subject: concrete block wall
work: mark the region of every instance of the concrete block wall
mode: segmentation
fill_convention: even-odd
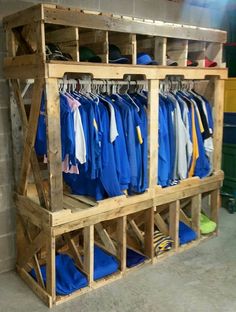
[[[55,3],[67,6],[72,6],[79,7],[83,9],[127,15],[145,18],[162,20],[170,22],[177,22],[208,27],[213,27],[212,12],[191,6],[183,6],[177,3],[164,0],[72,0],[42,1],[30,0],[0,0],[0,273],[14,268],[15,260],[15,213],[12,198],[14,187],[12,155],[11,128],[10,124],[9,103],[9,94],[8,85],[3,77],[2,62],[6,52],[5,47],[5,38],[1,23],[2,17],[40,2],[47,2]]]

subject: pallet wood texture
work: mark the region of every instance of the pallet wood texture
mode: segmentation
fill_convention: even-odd
[[[4,18],[3,22],[7,37],[7,56],[4,60],[4,69],[5,77],[10,80],[14,103],[11,113],[14,117],[14,107],[17,106],[23,133],[23,150],[15,200],[17,211],[17,270],[20,276],[49,307],[59,304],[118,279],[131,270],[127,268],[127,247],[148,257],[145,263],[155,262],[197,245],[203,238],[200,232],[200,218],[203,196],[210,196],[210,218],[218,224],[219,204],[219,192],[224,176],[221,170],[221,152],[223,117],[224,81],[227,77],[227,70],[222,62],[222,46],[226,39],[226,35],[224,31],[134,19],[126,17],[116,17],[109,14],[88,14],[78,9],[67,9],[59,6],[41,4]],[[96,201],[89,197],[70,194],[63,184],[61,168],[60,115],[58,88],[58,79],[62,79],[68,73],[79,77],[85,74],[95,79],[124,79],[127,75],[142,76],[147,82],[149,92],[147,113],[148,121],[148,169],[149,189],[142,194],[130,196],[126,195]],[[164,80],[168,76],[177,76],[183,79],[196,80],[208,79],[207,85],[214,89],[213,104],[215,122],[214,137],[215,150],[212,175],[203,179],[197,177],[189,178],[172,187],[162,188],[157,185],[158,169],[158,96],[160,80]],[[76,266],[88,277],[88,286],[67,296],[57,296],[56,291],[56,271],[55,262],[57,253],[65,253],[74,258]],[[94,248],[95,244],[117,258],[120,270],[113,275],[94,282]],[[47,165],[37,156],[34,147],[40,109],[42,92],[45,96],[47,137]],[[174,243],[171,251],[156,258],[154,254],[154,232],[156,228],[173,239]],[[46,61],[45,45],[50,42],[58,44],[63,51],[71,54],[73,61]],[[188,245],[179,247],[179,220],[190,226],[197,234],[197,239]],[[128,56],[130,64],[109,64],[109,43],[120,46],[122,54]],[[102,64],[80,62],[79,46],[91,47],[102,60]],[[146,51],[157,60],[159,65],[150,66],[136,65],[137,52]],[[22,87],[26,79],[35,79],[27,110]],[[204,59],[207,53],[219,64],[218,68],[205,68]],[[198,67],[186,67],[189,52],[199,63]],[[167,54],[181,65],[173,68],[166,66]],[[40,265],[46,265],[46,284],[42,277]],[[37,275],[35,280],[29,273],[32,267]],[[13,126],[13,132],[18,131],[19,123]],[[15,162],[19,167],[19,160]]]

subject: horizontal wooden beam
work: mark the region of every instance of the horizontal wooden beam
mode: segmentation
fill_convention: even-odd
[[[198,40],[212,42],[218,42],[222,43],[226,42],[227,34],[225,31],[204,28],[178,24],[168,23],[157,21],[149,22],[133,20],[132,18],[128,19],[106,15],[84,14],[80,10],[72,9],[71,10],[46,7],[44,10],[44,19],[45,23],[64,25],[84,28],[97,29],[109,31],[157,36],[187,39],[194,40]]]
[[[93,78],[98,79],[123,79],[124,75],[128,74],[139,75],[144,75],[148,79],[164,79],[167,77],[165,76],[174,75],[182,76],[186,79],[204,79],[208,76],[215,76],[221,79],[227,79],[228,73],[227,69],[223,68],[204,68],[176,67],[154,66],[149,66],[125,64],[99,64],[89,63],[67,62],[58,62],[54,61],[47,64],[47,69],[48,77],[59,78],[63,77],[65,73],[84,73],[91,74]]]

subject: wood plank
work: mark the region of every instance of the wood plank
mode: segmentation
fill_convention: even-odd
[[[55,235],[57,235],[72,231],[72,230],[107,220],[113,219],[119,217],[144,210],[151,206],[153,202],[157,205],[163,205],[175,200],[189,197],[216,189],[220,187],[223,176],[222,170],[211,176],[200,180],[200,182],[192,182],[184,184],[184,186],[178,185],[163,189],[158,188],[153,198],[148,197],[144,194],[125,198],[114,198],[113,201],[107,201],[105,200],[101,206],[91,208],[84,211],[76,212],[72,214],[70,211],[64,210],[56,214],[52,213],[52,225],[54,225],[54,229]]]
[[[23,254],[19,260],[19,263],[18,263],[20,267],[24,267],[27,263],[27,262],[33,258],[34,254],[40,250],[44,244],[45,234],[42,230],[31,243],[28,247],[24,254]]]
[[[70,233],[65,233],[64,236],[66,239],[68,246],[73,257],[78,268],[83,272],[84,272],[84,270],[82,258],[80,254],[75,242]]]
[[[144,251],[145,255],[149,257],[152,261],[154,257],[153,239],[154,235],[154,207],[150,208],[145,211],[145,221],[144,240]]]
[[[141,232],[133,218],[133,216],[129,217],[128,218],[128,224],[129,224],[131,229],[132,229],[134,236],[135,234],[137,238],[143,246],[144,242],[144,237],[142,232]]]
[[[212,221],[213,221],[217,224],[217,228],[218,230],[219,218],[220,200],[220,193],[219,189],[216,189],[211,192],[210,200],[211,200],[210,204],[211,210],[211,216],[210,216]]]
[[[216,171],[220,169],[221,169],[222,148],[223,128],[223,124],[224,102],[224,93],[225,81],[223,80],[215,79],[214,84],[215,84],[214,95],[214,133],[213,140],[214,148],[213,163],[213,167]]]
[[[75,10],[61,10],[50,8],[44,8],[44,14],[45,22],[48,23],[71,26],[94,29],[107,30],[111,31],[128,33],[149,35],[165,37],[169,37],[215,42],[226,42],[226,32],[217,30],[209,29],[205,30],[204,28],[198,27],[194,28],[186,25],[182,25],[166,23],[148,23],[132,20],[122,19],[104,15],[84,14]]]
[[[169,212],[169,236],[173,239],[174,243],[174,247],[175,251],[177,251],[179,247],[179,224],[180,206],[180,201],[178,200],[174,202],[173,201],[170,205]]]
[[[154,222],[157,227],[159,230],[160,231],[164,234],[168,236],[169,234],[169,230],[168,226],[162,218],[160,214],[159,213],[155,213],[154,216]]]
[[[191,208],[191,218],[192,228],[195,232],[197,234],[197,238],[200,238],[200,225],[201,207],[202,202],[201,199],[201,194],[197,194],[199,195],[195,195],[192,199]]]
[[[61,224],[62,218],[58,217],[58,221],[59,219],[61,225],[54,226],[52,230],[56,236],[64,233],[68,232],[91,225],[107,220],[110,220],[119,217],[123,216],[146,209],[152,205],[152,201],[151,199],[144,202],[132,204],[133,205],[124,206],[120,208],[108,210],[107,209],[103,212],[99,213],[100,212],[93,212],[94,208],[88,209],[92,211],[91,212],[90,216],[85,215],[78,218],[78,214],[77,213],[69,214],[73,217],[70,218],[69,215],[64,215],[64,222],[67,218],[67,222],[63,224]]]
[[[36,4],[38,5],[31,6],[31,7],[18,12],[10,15],[3,18],[3,24],[5,29],[8,29],[17,27],[25,25],[29,23],[29,18],[30,16],[30,21],[39,21],[43,19],[42,12],[42,4]]]
[[[95,229],[104,245],[106,250],[110,253],[114,255],[117,255],[117,251],[115,246],[112,240],[106,230],[101,223],[98,223],[94,225]]]
[[[52,307],[52,299],[50,295],[41,287],[39,285],[29,274],[26,270],[21,268],[18,265],[16,268],[18,273],[22,279],[32,290],[48,307]]]
[[[56,266],[55,268],[56,262],[56,250],[55,237],[54,237],[51,235],[49,235],[46,239],[46,288],[48,293],[51,297],[52,299],[52,303],[55,304],[56,298]]]
[[[159,111],[158,107],[159,103],[158,99],[159,89],[159,80],[149,80],[148,85],[149,96],[148,97],[148,110],[147,114],[148,122],[148,148],[149,146],[148,155],[149,160],[148,163],[149,184],[149,188],[153,189],[152,188],[157,185],[157,181],[158,155],[158,115]]]
[[[191,220],[185,213],[181,208],[180,211],[180,220],[190,227],[191,227]]]
[[[29,219],[31,223],[35,225],[40,228],[45,228],[51,225],[51,214],[45,209],[34,202],[30,199],[24,196],[17,194],[15,196],[15,202],[18,209],[19,214]]]
[[[167,67],[165,66],[151,65],[153,66],[143,65],[119,64],[103,64],[85,63],[57,61],[49,61],[51,62],[46,64],[48,77],[55,78],[62,78],[64,74],[68,72],[75,73],[85,73],[92,74],[94,79],[123,79],[123,76],[127,74],[134,75],[138,75],[142,74],[148,79],[164,79],[168,75],[177,75],[184,76],[185,79],[205,79],[206,76],[220,76],[222,80],[227,78],[227,69],[223,68],[202,68],[192,67],[194,68],[186,67],[175,67],[171,66]]]
[[[49,195],[50,207],[51,211],[57,211],[63,209],[63,191],[62,174],[61,163],[62,159],[61,152],[61,144],[60,121],[60,104],[59,99],[58,84],[56,79],[46,79],[46,92],[45,96],[46,112],[47,134],[47,147],[49,179],[50,183],[49,191]]]
[[[94,227],[95,226],[91,225],[84,228],[84,269],[87,274],[87,275],[90,287],[93,283],[94,273]]]
[[[40,203],[43,207],[48,208],[48,202],[46,194],[42,183],[42,179],[35,150],[32,147],[32,151],[30,157],[31,166],[33,171],[36,186],[39,198]],[[20,115],[24,136],[28,130],[28,120],[27,118],[25,109],[23,99],[21,95],[20,88],[19,84],[17,80],[11,80],[11,83],[16,100],[17,105],[18,107],[18,111]]]
[[[39,284],[42,288],[45,288],[44,282],[43,280],[41,271],[40,266],[38,259],[37,254],[34,254],[33,258],[33,262],[34,268],[36,274],[37,280]],[[25,238],[29,245],[33,242],[32,241],[31,235],[28,228],[27,229],[27,225],[22,216],[19,216],[18,219],[22,224],[24,229],[25,237]]]
[[[34,147],[37,130],[38,123],[38,119],[40,111],[41,101],[44,82],[42,79],[38,79],[40,80],[35,80],[33,88],[32,101],[27,129],[26,134],[23,151],[22,162],[20,177],[18,188],[18,190],[19,194],[24,195],[26,194],[27,184],[27,180],[30,168],[30,161],[32,149]]]
[[[117,219],[117,258],[119,259],[120,263],[120,270],[121,272],[125,272],[126,268],[127,241],[127,218],[128,217],[124,216]]]

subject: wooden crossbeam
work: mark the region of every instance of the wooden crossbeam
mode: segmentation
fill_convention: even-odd
[[[83,261],[75,242],[70,233],[65,233],[64,236],[66,240],[71,253],[74,259],[76,264],[80,270],[84,272]]]
[[[40,266],[38,259],[37,254],[34,254],[33,257],[33,261],[34,269],[36,274],[37,280],[39,284],[42,288],[45,288],[44,282],[43,280],[41,271]],[[18,215],[18,217],[20,221],[22,224],[24,231],[24,236],[29,245],[32,243],[32,238],[30,233],[24,220],[22,216]]]
[[[36,153],[34,149],[34,147],[33,146],[30,155],[30,161],[33,173],[38,194],[40,203],[42,206],[48,209],[48,202],[44,187],[42,181],[41,174],[38,162]],[[11,82],[19,112],[21,120],[24,133],[26,134],[28,130],[28,121],[24,105],[23,99],[21,95],[20,88],[18,81],[14,78]],[[17,191],[21,194],[19,195],[24,195],[25,191],[25,187],[20,187]]]
[[[104,245],[108,252],[109,252],[114,255],[118,254],[115,246],[112,240],[106,230],[102,225],[103,224],[99,223],[94,226],[96,231],[98,234]]]
[[[144,242],[144,237],[142,231],[141,232],[137,225],[135,221],[133,220],[135,219],[132,219],[128,218],[128,222],[133,232],[141,243],[143,246]]]
[[[35,239],[31,241],[31,243],[28,247],[28,248],[19,260],[19,265],[20,267],[24,267],[28,262],[29,260],[33,258],[33,257],[42,247],[45,243],[45,234],[42,230],[36,237]]]
[[[191,220],[185,213],[181,208],[180,210],[180,220],[182,221],[190,227],[191,227]]]
[[[154,218],[154,223],[157,227],[159,230],[160,231],[164,234],[168,236],[169,234],[169,230],[168,226],[159,213],[155,213]]]
[[[33,87],[32,101],[29,118],[26,134],[25,132],[25,139],[23,152],[21,172],[20,174],[20,178],[18,190],[20,194],[24,195],[26,193],[27,185],[27,180],[30,168],[30,161],[32,149],[34,147],[37,130],[39,113],[40,113],[40,108],[43,89],[44,81],[41,79],[37,79],[39,80],[35,80]]]

